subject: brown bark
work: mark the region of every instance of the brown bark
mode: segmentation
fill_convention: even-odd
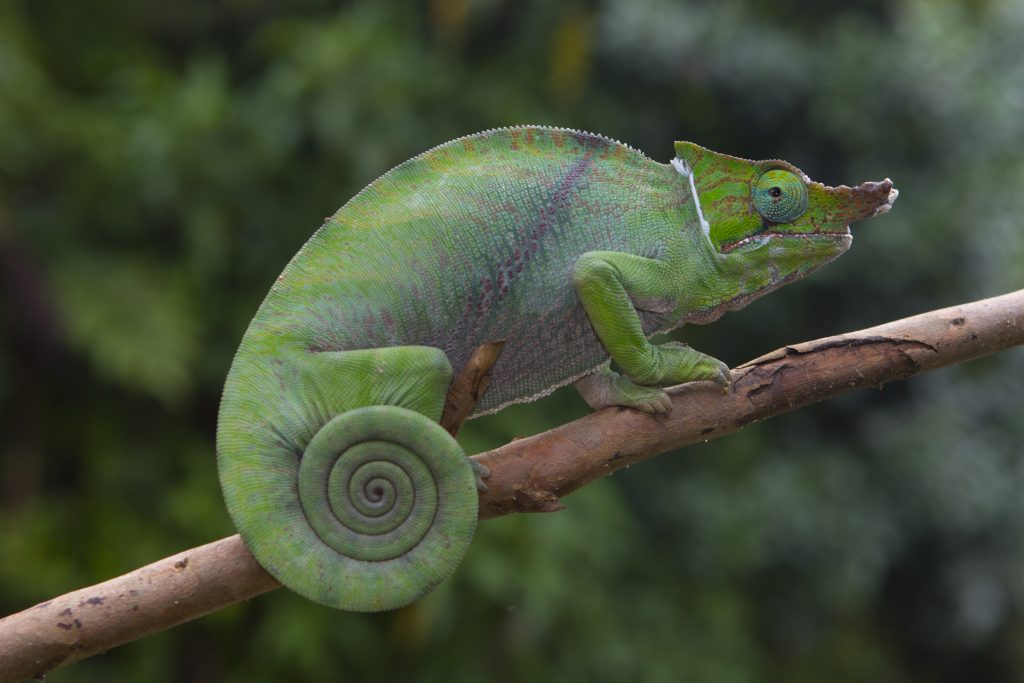
[[[672,390],[673,411],[668,418],[656,418],[631,410],[609,408],[536,436],[522,439],[475,457],[490,469],[489,490],[480,496],[482,519],[515,512],[553,511],[561,508],[559,498],[599,477],[665,451],[732,433],[750,423],[858,388],[871,387],[991,353],[1024,343],[1024,295],[1022,291],[920,315],[861,331],[785,347],[735,368],[733,388],[727,394],[711,383],[692,383]],[[0,683],[23,680],[270,590],[279,585],[260,568],[236,535],[168,558],[93,587],[73,592],[0,620]]]
[[[280,585],[258,565],[236,535],[177,554],[105,582],[66,594],[0,620],[0,682],[9,683],[40,677],[53,669],[105,651],[113,647],[198,617],[270,590]]]

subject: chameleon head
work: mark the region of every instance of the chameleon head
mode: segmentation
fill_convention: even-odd
[[[867,182],[855,187],[831,187],[812,181],[795,166],[782,160],[752,161],[714,152],[689,142],[675,142],[676,157],[671,163],[688,181],[707,241],[721,269],[742,271],[746,277],[757,281],[756,272],[761,270],[766,280],[750,287],[754,289],[776,285],[804,275],[841,255],[852,244],[849,223],[888,212],[898,195],[890,180]]]

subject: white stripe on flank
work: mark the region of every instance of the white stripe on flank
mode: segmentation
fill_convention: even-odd
[[[710,225],[704,217],[698,194],[695,187],[694,174],[688,164],[683,160],[676,157],[671,160],[672,166],[682,175],[688,178],[692,196],[703,232],[710,245],[714,247],[710,237]]]

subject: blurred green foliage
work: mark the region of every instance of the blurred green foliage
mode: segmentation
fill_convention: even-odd
[[[219,388],[244,327],[277,273],[323,218],[374,177],[424,149],[467,132],[529,121],[605,132],[667,161],[674,138],[753,158],[783,157],[833,185],[891,176],[903,193],[892,214],[859,228],[853,251],[814,277],[682,337],[733,364],[788,343],[1024,287],[1024,4],[1015,0],[847,2],[611,0],[559,3],[451,0],[413,3],[240,0],[205,2],[11,0],[0,6],[0,614],[9,612],[232,532],[216,482],[213,442]],[[433,595],[402,611],[370,616],[332,612],[281,590],[52,674],[51,681],[497,680],[753,682],[1018,680],[1024,677],[1024,387],[1024,355],[1018,350],[902,383],[833,400],[624,472],[571,496],[562,514],[506,518],[483,524],[465,565]],[[461,440],[474,451],[559,424],[586,411],[569,389],[468,425]]]

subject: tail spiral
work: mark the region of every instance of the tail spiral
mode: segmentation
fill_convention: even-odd
[[[291,564],[276,576],[288,587],[311,599],[337,608],[360,611],[376,611],[400,607],[422,596],[449,575],[464,557],[476,526],[477,496],[474,473],[460,446],[441,426],[415,411],[393,406],[370,406],[348,411],[332,419],[318,431],[307,447],[299,464],[297,485],[300,505],[317,552],[305,561]]]

